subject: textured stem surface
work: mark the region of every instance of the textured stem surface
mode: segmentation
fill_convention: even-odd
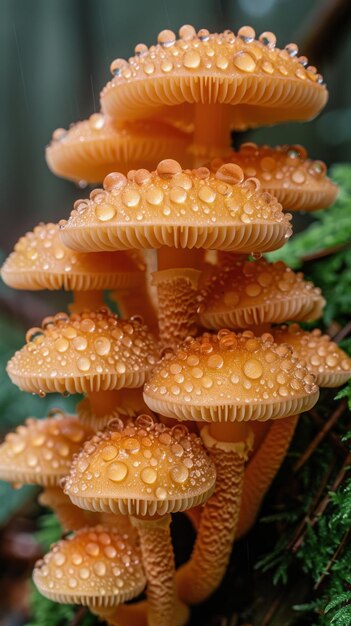
[[[215,492],[209,499],[204,506],[196,542],[190,560],[178,570],[176,578],[179,596],[183,601],[189,604],[196,604],[202,602],[212,594],[218,587],[223,579],[230,556],[236,532],[236,528],[239,515],[245,462],[252,444],[252,434],[246,441],[233,443],[227,442],[218,442],[211,437],[208,432],[208,426],[200,431],[206,447],[215,464],[217,473]]]
[[[186,608],[176,600],[174,555],[170,532],[171,515],[167,515],[159,519],[147,520],[133,517],[132,522],[138,529],[144,566],[147,580],[147,597],[148,607],[147,611],[148,619],[148,626],[178,626],[186,623],[188,615]],[[179,614],[183,613],[184,617]]]
[[[194,336],[197,331],[196,314],[198,306],[197,295],[198,280],[200,275],[200,271],[187,268],[178,268],[180,269],[166,270],[153,273],[153,281],[157,288],[158,300],[158,314],[159,332],[162,345],[175,349],[187,336]]]
[[[292,439],[299,416],[292,416],[280,419],[273,422],[263,442],[252,459],[248,464],[245,472],[240,516],[238,524],[237,533],[238,538],[245,534],[254,524],[263,499],[278,471],[284,459]]]

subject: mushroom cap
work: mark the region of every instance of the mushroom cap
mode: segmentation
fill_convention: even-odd
[[[254,143],[245,143],[240,146],[240,149],[222,158],[213,159],[207,166],[214,172],[225,163],[237,164],[243,169],[245,176],[254,176],[261,182],[261,189],[267,191],[276,197],[285,210],[297,210],[312,211],[327,208],[335,201],[338,193],[338,188],[326,174],[326,165],[321,161],[315,161],[308,158],[306,149],[299,145],[287,145],[272,147],[265,145],[259,146]]]
[[[145,266],[135,252],[119,252],[77,253],[72,251],[61,242],[59,224],[47,223],[36,226],[33,231],[26,233],[15,245],[14,250],[6,260],[1,270],[1,276],[5,283],[11,287],[18,289],[39,290],[44,289],[55,290],[64,289],[68,291],[104,290],[139,287],[144,279]]]
[[[295,273],[281,261],[270,263],[263,258],[252,262],[240,258],[232,260],[232,265],[214,274],[202,291],[199,309],[199,321],[206,328],[220,329],[224,327],[245,329],[247,326],[268,323],[280,323],[289,320],[303,321],[317,319],[321,314],[325,301],[321,294],[321,290],[309,282],[304,280],[302,273]]]
[[[292,325],[275,328],[272,332],[275,341],[279,344],[283,342],[291,346],[294,354],[297,358],[304,361],[308,370],[315,376],[317,384],[321,387],[337,387],[343,385],[351,376],[351,358],[327,335],[322,333],[320,329],[315,329],[309,332],[302,329],[296,324],[290,324]]]
[[[142,592],[146,584],[146,580],[141,563],[141,556],[138,548],[129,540],[128,535],[119,533],[113,528],[107,527],[99,526],[81,529],[74,534],[58,542],[51,549],[36,565],[33,574],[34,583],[42,595],[56,602],[88,606],[95,609],[113,607],[136,597]]]
[[[212,494],[215,484],[215,468],[198,436],[189,432],[185,425],[177,425],[171,428],[156,422],[148,415],[140,415],[134,423],[114,429],[107,429],[94,437],[81,451],[71,466],[71,471],[65,482],[65,492],[77,506],[90,510],[110,512],[142,516],[164,515],[171,512],[182,511],[203,503]]]
[[[282,212],[281,205],[268,193],[259,191],[259,182],[255,179],[245,179],[241,168],[232,164],[224,166],[212,175],[206,167],[193,170],[183,170],[177,161],[167,159],[159,163],[155,172],[141,170],[129,173],[127,178],[121,174],[111,174],[104,180],[104,190],[100,194],[96,191],[84,211],[73,210],[67,223],[63,225],[62,236],[65,243],[73,249],[89,251],[137,248],[157,248],[161,247],[227,249],[246,252],[271,250],[281,247],[291,233],[290,215]]]
[[[117,169],[126,172],[130,169],[138,169],[142,167],[153,168],[163,156],[168,156],[171,150],[174,158],[179,158],[186,154],[186,150],[190,141],[191,135],[164,122],[153,120],[141,120],[118,125],[101,114],[92,114],[90,118],[72,125],[69,130],[57,129],[53,134],[52,141],[46,150],[46,156],[47,164],[54,174],[76,181],[83,180],[88,183],[101,182],[108,173]]]
[[[65,393],[81,393],[142,386],[159,357],[158,347],[155,339],[137,316],[121,320],[106,307],[104,307],[95,312],[85,311],[80,314],[70,314],[60,313],[44,320],[41,328],[30,329],[25,337],[27,342],[9,361],[7,371],[13,383],[23,390],[41,395],[52,392]]]
[[[37,484],[43,486],[58,486],[62,478],[68,474],[73,456],[81,449],[83,442],[93,435],[92,429],[80,423],[76,417],[65,414],[59,411],[55,411],[55,415],[44,419],[27,418],[25,425],[19,426],[15,432],[7,434],[4,441],[0,446],[0,480],[22,484]]]
[[[292,354],[290,346],[274,344],[272,335],[266,333],[257,338],[250,330],[238,334],[222,328],[217,334],[205,333],[196,339],[190,338],[172,355],[166,354],[154,370],[144,389],[144,398],[146,403],[152,410],[176,419],[215,422],[277,419],[309,410],[317,401],[319,393],[314,377]]]
[[[184,111],[184,104],[211,104],[216,103],[233,105],[232,127],[240,130],[264,124],[270,124],[290,120],[306,120],[315,117],[326,104],[328,94],[322,78],[312,66],[305,67],[306,57],[297,57],[298,49],[296,44],[288,44],[283,50],[275,47],[276,39],[274,33],[262,33],[257,40],[254,29],[246,26],[240,28],[236,36],[230,31],[210,34],[205,28],[196,33],[192,26],[187,25],[180,28],[178,40],[172,31],[162,31],[158,36],[158,44],[148,48],[140,43],[136,48],[134,56],[127,61],[117,58],[111,65],[111,71],[114,77],[104,88],[101,95],[101,105],[104,113],[120,120],[164,115],[175,120],[183,119],[187,115],[191,119],[191,105]]]

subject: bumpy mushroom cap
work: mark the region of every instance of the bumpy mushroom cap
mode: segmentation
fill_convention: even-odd
[[[303,273],[295,273],[282,262],[270,263],[263,259],[251,262],[241,258],[237,259],[233,258],[232,266],[214,274],[200,296],[199,317],[200,322],[204,327],[218,329],[225,327],[239,328],[266,323],[276,323],[292,320],[303,321],[317,319],[321,314],[325,301],[321,294],[321,290],[303,279]]]
[[[179,40],[171,30],[162,31],[158,36],[158,44],[150,47],[140,44],[135,48],[135,56],[128,60],[116,59],[111,65],[111,71],[114,77],[102,91],[101,100],[103,112],[119,119],[136,119],[144,116],[167,114],[175,119],[184,119],[184,103],[216,103],[233,105],[232,126],[238,129],[290,120],[305,120],[316,116],[326,103],[328,94],[322,78],[304,57],[298,57],[297,44],[289,44],[282,50],[276,47],[276,36],[271,32],[262,33],[257,40],[255,31],[247,26],[241,27],[236,36],[230,31],[210,34],[205,28],[197,32],[192,26],[186,25],[179,30]]]
[[[54,486],[59,485],[61,479],[68,474],[73,456],[81,449],[83,442],[93,436],[93,431],[88,426],[82,425],[76,417],[66,415],[62,412],[56,412],[55,415],[42,420],[28,418],[24,425],[19,426],[14,433],[7,434],[5,440],[0,446],[0,478],[5,481],[23,484],[37,484],[43,486]]]
[[[5,262],[1,270],[1,275],[5,283],[11,287],[18,289],[40,290],[45,289],[55,290],[64,289],[68,291],[104,290],[139,287],[144,279],[145,266],[138,257],[136,253],[117,252],[85,254],[73,252],[62,243],[58,224],[49,223],[36,226],[33,231],[29,232],[17,242],[14,249]]]
[[[173,355],[167,354],[153,371],[149,381],[144,387],[144,398],[147,405],[153,410],[163,415],[181,420],[191,420],[211,422],[276,419],[308,410],[316,403],[319,393],[314,377],[292,354],[292,349],[285,345],[275,345],[272,335],[267,333],[257,338],[250,330],[239,334],[222,329],[216,336],[206,333],[195,339],[189,338]]]
[[[195,170],[183,170],[178,162],[168,159],[159,163],[155,172],[143,170],[129,173],[128,179],[121,174],[111,174],[104,180],[104,189],[91,200],[83,211],[73,210],[69,221],[63,226],[62,235],[64,242],[73,249],[91,251],[136,248],[157,248],[161,247],[227,249],[246,252],[272,250],[280,247],[291,234],[290,215],[284,215],[278,202],[269,194],[259,192],[259,182],[255,179],[245,179],[241,168],[232,164],[222,166],[214,175],[206,167]]]
[[[141,167],[153,168],[161,158],[170,154],[170,149],[174,158],[179,158],[186,153],[186,149],[190,140],[190,135],[170,125],[160,121],[146,120],[119,125],[100,114],[92,114],[89,119],[72,125],[68,131],[64,129],[58,129],[54,132],[51,144],[47,147],[46,158],[49,168],[57,175],[76,181],[84,180],[89,183],[102,181],[108,173],[117,169],[126,172],[130,169],[137,169]]]
[[[94,437],[75,459],[65,485],[65,493],[71,498],[72,502],[85,509],[143,516],[158,515],[185,510],[202,503],[212,494],[215,484],[215,469],[205,450],[199,437],[189,432],[184,425],[177,425],[171,428],[155,422],[148,414],[137,417],[135,424],[131,424],[121,429],[107,429]]]
[[[316,378],[317,384],[321,387],[337,387],[343,385],[351,376],[351,360],[349,356],[332,341],[328,335],[322,334],[319,329],[315,329],[311,332],[305,331],[296,324],[273,329],[274,340],[278,343],[285,343],[291,346],[294,354],[298,359],[302,360],[307,364],[307,368]]]
[[[286,210],[299,210],[312,211],[329,207],[335,201],[339,188],[326,175],[326,165],[321,161],[314,161],[308,158],[306,149],[299,145],[291,145],[277,146],[273,148],[266,145],[258,146],[254,143],[243,143],[239,150],[221,158],[213,159],[208,166],[214,172],[225,163],[231,163],[239,165],[243,169],[245,176],[255,177],[261,182],[261,190],[265,190],[274,195]]]
[[[130,542],[127,535],[121,535],[115,529],[98,526],[93,528],[81,529],[71,536],[55,544],[44,558],[36,563],[33,575],[34,582],[41,594],[55,602],[84,605],[93,608],[103,608],[114,607],[138,596],[147,584],[141,563],[141,556],[137,547]]]
[[[81,314],[68,315],[63,313],[45,319],[41,328],[34,328],[28,331],[26,337],[27,344],[14,355],[8,364],[7,371],[12,381],[22,390],[42,394],[49,392],[67,393],[86,393],[90,391],[101,391],[141,386],[159,358],[157,343],[144,324],[137,317],[124,320],[120,319],[107,308],[102,308],[96,312],[85,311]]]

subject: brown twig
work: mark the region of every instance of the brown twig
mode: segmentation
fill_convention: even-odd
[[[87,613],[87,607],[82,606],[82,607],[79,608],[75,614],[69,626],[78,626],[80,623],[84,618]]]
[[[308,524],[308,528],[313,527],[326,509],[330,501],[331,497],[331,493],[335,492],[339,487],[343,481],[346,473],[351,462],[351,453],[349,453],[346,458],[337,476],[336,477],[329,493],[321,500]],[[306,530],[301,534],[299,538],[291,548],[293,552],[297,552],[303,544],[307,531],[307,527]]]
[[[317,590],[320,585],[329,571],[335,561],[336,561],[343,551],[347,543],[350,536],[350,530],[348,530],[345,534],[341,542],[331,558],[328,563],[326,567],[314,586],[314,590]]]
[[[306,525],[310,523],[312,514],[319,502],[329,481],[335,467],[336,459],[334,458],[331,463],[327,469],[311,503],[308,511],[296,529],[292,538],[287,547],[287,549],[293,551],[291,552],[296,552],[295,545],[299,540],[302,534],[305,529]]]
[[[338,343],[348,336],[351,332],[351,321],[350,321],[339,331],[333,336],[333,341],[337,343]]]
[[[274,616],[280,607],[285,596],[285,592],[283,591],[277,595],[268,609],[268,610],[265,614],[262,621],[261,626],[269,626],[271,620]]]
[[[310,457],[318,446],[328,433],[346,409],[347,405],[346,400],[342,400],[338,406],[324,425],[321,430],[311,442],[301,457],[297,461],[292,468],[294,473],[298,472]]]
[[[343,444],[339,436],[338,436],[331,430],[326,434],[331,444],[335,449],[337,451],[344,457],[347,455],[348,451],[347,447]],[[318,428],[322,429],[325,423],[325,421],[314,408],[309,411],[309,414],[315,423]]]

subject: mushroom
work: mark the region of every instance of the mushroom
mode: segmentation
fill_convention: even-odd
[[[34,583],[42,595],[58,603],[71,604],[80,604],[88,607],[91,611],[109,622],[118,626],[134,624],[133,616],[136,612],[133,606],[123,607],[119,605],[129,600],[136,598],[143,590],[146,584],[145,574],[142,568],[140,550],[129,538],[127,534],[122,534],[115,529],[99,525],[91,528],[83,528],[52,546],[50,552],[36,563],[33,574]]]
[[[90,510],[127,514],[132,516],[132,523],[138,528],[141,544],[141,548],[147,580],[148,622],[150,626],[169,626],[173,624],[185,624],[188,616],[186,608],[176,600],[174,580],[174,557],[169,528],[171,519],[170,513],[182,511],[204,502],[213,492],[215,480],[214,465],[207,455],[198,436],[189,433],[185,425],[177,425],[171,428],[155,422],[149,415],[142,415],[123,429],[105,430],[94,437],[75,459],[65,483],[65,492],[77,506]]]
[[[264,32],[257,39],[254,29],[248,26],[241,27],[236,36],[230,31],[211,34],[206,28],[196,32],[192,26],[186,25],[179,30],[179,40],[170,29],[159,32],[157,45],[149,47],[139,43],[135,50],[135,56],[126,61],[118,58],[111,65],[112,80],[106,85],[101,94],[101,105],[104,113],[117,120],[134,120],[147,117],[160,117],[194,124],[194,137],[190,150],[197,160],[224,154],[230,146],[230,129],[244,129],[261,125],[294,120],[305,120],[315,117],[326,104],[328,94],[321,77],[313,66],[305,66],[307,59],[298,57],[298,47],[291,42],[282,49],[276,48],[276,36],[270,32]]]
[[[279,419],[309,409],[316,403],[319,393],[312,374],[291,354],[292,350],[287,346],[274,344],[272,336],[267,333],[257,338],[250,330],[239,334],[222,329],[217,335],[205,333],[200,337],[186,341],[173,355],[167,354],[156,367],[144,388],[144,400],[149,407],[163,415],[180,420],[195,420],[209,423],[201,431],[201,436],[209,453],[216,465],[217,477],[215,493],[207,502],[203,511],[197,538],[191,559],[178,573],[178,588],[181,599],[190,604],[201,602],[209,596],[219,585],[225,572],[235,535],[239,513],[245,462],[252,447],[253,437],[247,422],[253,420],[265,421]]]
[[[284,419],[281,424],[274,424],[268,432],[265,438],[248,465],[245,473],[242,504],[242,512],[238,532],[239,536],[245,534],[253,525],[265,494],[268,490],[283,461],[292,438],[299,415]],[[323,335],[319,329],[308,332],[303,330],[296,324],[274,328],[272,332],[276,344],[288,344],[293,350],[293,356],[304,362],[309,372],[313,374],[319,387],[324,388],[333,388],[343,385],[351,376],[351,358],[333,342],[328,335]]]
[[[205,165],[213,172],[217,171],[224,163],[232,163],[241,167],[245,175],[255,177],[260,181],[262,190],[267,191],[277,198],[285,210],[294,210],[313,211],[329,207],[335,201],[339,188],[326,175],[326,165],[321,161],[312,160],[308,158],[306,149],[300,145],[288,145],[272,147],[265,145],[259,146],[254,143],[243,143],[238,150],[220,158],[213,159],[211,163]]]
[[[76,417],[65,414],[59,410],[55,410],[55,414],[41,420],[31,418],[27,419],[25,425],[19,426],[15,432],[7,434],[5,440],[0,446],[0,479],[17,484],[35,484],[44,487],[44,491],[41,497],[41,502],[54,510],[64,529],[69,530],[79,528],[87,523],[87,517],[82,514],[78,507],[73,506],[70,500],[63,493],[60,487],[60,482],[68,473],[73,457],[80,449],[84,441],[92,436],[93,432],[89,427],[82,425]]]
[[[292,347],[294,355],[305,362],[307,368],[316,378],[316,382],[320,387],[329,388],[338,387],[346,383],[351,376],[351,358],[327,335],[322,333],[320,329],[315,329],[311,331],[305,331],[296,324],[292,324],[288,326],[275,327],[273,331],[274,340],[278,343],[285,343]]]
[[[123,292],[142,288],[145,281],[145,267],[136,253],[116,252],[87,254],[83,253],[75,253],[64,245],[60,239],[59,225],[51,223],[45,224],[41,223],[19,240],[16,244],[13,251],[6,260],[2,267],[1,272],[2,279],[8,286],[18,289],[39,290],[47,289],[73,291],[74,301],[70,307],[72,312],[80,312],[86,308],[94,308],[103,305],[103,290],[119,289]],[[77,206],[78,212],[84,203],[80,201]]]
[[[233,254],[230,266],[216,272],[204,288],[200,295],[199,320],[203,327],[217,329],[225,327],[232,328],[242,328],[279,323],[289,320],[303,321],[317,319],[321,314],[325,301],[321,294],[321,290],[312,283],[304,280],[302,272],[296,274],[281,261],[270,263],[264,259],[249,261],[241,257],[236,259]]]
[[[112,415],[119,402],[119,389],[134,389],[142,386],[159,357],[158,347],[154,338],[139,318],[121,320],[106,307],[94,312],[86,311],[79,315],[61,313],[45,319],[41,328],[30,329],[27,333],[25,346],[16,353],[8,363],[7,370],[11,379],[20,389],[41,395],[54,392],[61,393],[87,393],[92,411],[97,418]],[[133,403],[136,391],[132,391]],[[124,391],[125,403],[127,391]]]
[[[74,124],[67,130],[60,128],[54,131],[51,144],[46,148],[46,156],[47,164],[54,174],[77,182],[96,183],[100,182],[111,172],[117,169],[126,173],[129,169],[153,168],[161,158],[166,157],[171,153],[174,158],[184,157],[188,145],[191,139],[191,135],[164,122],[155,120],[141,120],[119,124],[99,113],[95,113],[87,120]]]
[[[68,222],[63,226],[62,235],[64,243],[73,248],[87,251],[124,249],[145,247],[158,249],[159,272],[153,275],[157,286],[159,302],[159,325],[162,344],[176,347],[186,336],[196,334],[196,297],[199,272],[191,268],[198,260],[188,248],[229,249],[248,253],[257,250],[271,250],[280,247],[291,233],[290,216],[282,213],[280,204],[268,194],[259,192],[259,183],[253,179],[244,180],[242,169],[232,164],[225,165],[213,175],[205,167],[194,171],[185,170],[174,160],[169,159],[159,163],[155,172],[139,171],[130,173],[127,178],[121,174],[115,174],[115,184],[112,189],[104,180],[103,204],[95,204],[98,191],[83,213],[74,209]]]

